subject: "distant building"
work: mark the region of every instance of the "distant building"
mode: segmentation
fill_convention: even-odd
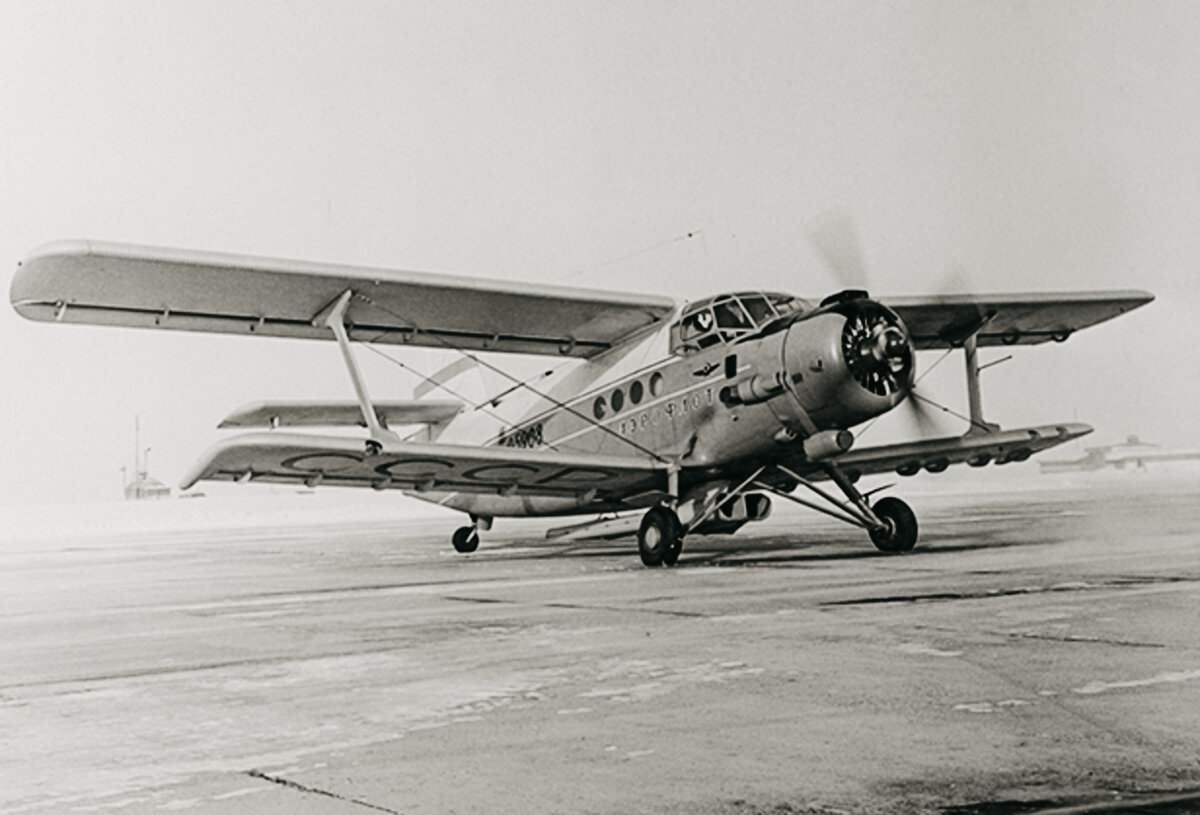
[[[171,496],[171,488],[154,478],[143,471],[139,473],[137,477],[126,484],[124,488],[125,500],[138,500],[168,498]]]
[[[149,475],[148,470],[149,454],[152,449],[148,447],[143,450],[140,446],[140,416],[135,416],[135,448],[133,476],[131,480],[126,480],[127,468],[121,466],[124,496],[126,500],[139,500],[169,498],[171,494],[171,488]]]

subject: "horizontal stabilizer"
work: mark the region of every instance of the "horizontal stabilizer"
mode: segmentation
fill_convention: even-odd
[[[673,314],[676,302],[668,297],[446,275],[70,239],[40,246],[24,259],[12,281],[9,298],[20,315],[33,320],[261,336],[333,340],[323,318],[346,291],[354,292],[344,319],[352,341],[518,353],[590,357],[622,343]]]
[[[503,447],[481,447],[433,443],[383,442],[376,453],[368,453],[363,439],[279,432],[263,432],[240,435],[223,441],[210,448],[183,479],[184,490],[201,480],[248,481],[313,486],[317,484],[417,491],[487,493],[498,495],[577,497],[590,495],[597,501],[620,497],[641,489],[665,485],[667,465],[653,460]]]
[[[366,426],[359,403],[355,401],[329,401],[281,400],[255,402],[239,407],[220,423],[219,428],[322,426]],[[416,424],[433,424],[448,421],[461,412],[464,404],[454,401],[412,400],[374,401],[373,406],[381,424],[385,426],[398,426]]]

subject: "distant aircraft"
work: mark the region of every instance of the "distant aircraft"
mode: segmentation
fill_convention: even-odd
[[[235,411],[221,426],[271,428],[226,439],[208,450],[185,478],[184,490],[201,479],[394,489],[466,513],[471,521],[451,536],[456,551],[473,552],[495,517],[593,515],[634,510],[633,518],[585,523],[601,535],[622,524],[636,534],[641,558],[646,566],[675,565],[687,536],[732,530],[768,515],[772,496],[795,502],[863,529],[881,552],[907,552],[918,540],[918,520],[903,500],[860,492],[854,485],[863,474],[941,472],[951,464],[1010,463],[1091,432],[1085,424],[1063,423],[1007,430],[983,420],[977,348],[1065,341],[1072,333],[1148,303],[1154,296],[1143,291],[870,298],[865,290],[846,289],[816,302],[781,293],[740,289],[682,305],[666,297],[86,241],[64,241],[38,247],[20,265],[11,286],[11,302],[20,314],[33,320],[337,341],[357,398],[351,402],[258,402]],[[479,365],[503,372],[477,352],[544,355],[578,361],[534,382],[516,382],[503,395],[476,405],[443,398],[372,402],[355,358],[352,342],[456,350]],[[854,449],[851,429],[904,403],[921,413],[914,387],[916,351],[960,347],[965,357],[970,427],[966,434]],[[286,432],[276,427],[364,425],[365,438]],[[390,428],[420,425],[405,438]],[[822,487],[829,480],[843,497]]]
[[[1124,443],[1086,448],[1082,457],[1070,460],[1051,460],[1038,462],[1043,473],[1093,471],[1107,468],[1122,469],[1129,467],[1145,470],[1147,462],[1158,463],[1172,461],[1200,460],[1200,448],[1163,448],[1159,445],[1140,441],[1136,435],[1128,435]]]

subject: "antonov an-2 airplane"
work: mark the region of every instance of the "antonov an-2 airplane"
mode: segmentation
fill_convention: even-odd
[[[768,515],[772,495],[794,501],[863,529],[881,552],[907,552],[918,540],[917,518],[901,499],[861,493],[854,485],[863,474],[937,472],[962,462],[974,467],[1012,462],[1091,432],[1085,424],[1065,423],[1005,430],[984,420],[979,388],[978,347],[1064,341],[1074,332],[1143,305],[1154,297],[1141,291],[888,298],[885,302],[851,289],[814,301],[782,293],[741,290],[685,304],[664,297],[78,240],[43,245],[22,261],[10,287],[17,312],[33,320],[337,341],[357,398],[341,402],[258,402],[235,411],[221,426],[267,428],[223,440],[208,451],[185,478],[185,489],[201,479],[396,489],[468,514],[470,522],[452,534],[455,550],[473,552],[495,517],[593,515],[598,520],[571,528],[636,531],[640,557],[647,566],[675,565],[687,536],[731,531]],[[484,365],[477,352],[543,355],[577,360],[552,377],[513,386],[499,407],[447,399],[372,402],[355,358],[353,342],[454,349]],[[912,397],[917,350],[960,347],[965,357],[970,429],[963,435],[854,449],[851,429]],[[288,432],[290,426],[365,427],[366,437]],[[414,425],[418,430],[403,437],[390,428]],[[831,481],[844,498],[820,484]]]

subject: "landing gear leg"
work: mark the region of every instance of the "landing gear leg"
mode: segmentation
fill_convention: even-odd
[[[650,509],[643,518],[638,534],[638,544],[639,554],[645,566],[652,567],[662,565],[673,566],[677,561],[682,548],[682,527],[676,513],[668,507],[659,505]]]
[[[873,507],[868,505],[867,500],[834,463],[828,463],[825,468],[830,477],[870,523],[867,528],[872,542],[881,552],[896,553],[910,551],[916,544],[918,529],[915,515],[906,503],[894,497],[881,498]]]
[[[826,462],[823,468],[830,479],[841,489],[848,501],[843,503],[807,479],[781,465],[776,465],[780,471],[828,502],[832,507],[822,506],[762,483],[757,485],[792,501],[866,530],[877,549],[883,552],[896,553],[911,551],[917,541],[918,527],[915,515],[906,503],[894,497],[881,498],[873,507],[868,503],[867,496],[860,493],[851,481],[833,462]]]
[[[909,506],[898,498],[880,498],[872,508],[866,502],[866,498],[835,465],[831,463],[825,467],[829,476],[871,523],[866,530],[871,534],[871,543],[882,552],[907,552],[917,545],[917,517]]]

